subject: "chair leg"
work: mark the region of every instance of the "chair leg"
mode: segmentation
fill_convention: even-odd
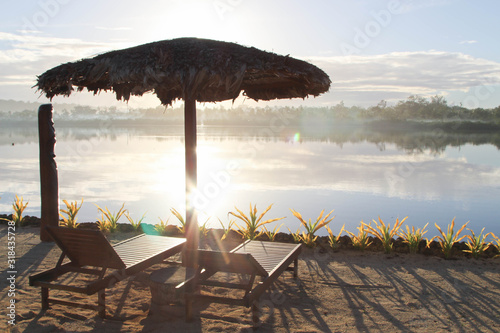
[[[42,306],[42,310],[46,310],[49,308],[49,304],[48,300],[49,296],[49,289],[46,287],[41,287],[41,295],[42,299],[41,302]]]
[[[251,307],[252,315],[252,323],[254,328],[256,328],[258,326],[259,322],[259,309],[258,302],[257,300],[253,302]]]
[[[105,318],[106,314],[105,301],[105,289],[103,289],[98,291],[98,313],[99,317],[104,318]]]
[[[189,297],[186,293],[185,298],[185,310],[186,322],[192,322],[193,320],[193,301],[191,297]]]
[[[298,258],[297,258],[295,259],[294,260],[294,264],[293,277],[296,278],[298,277]]]

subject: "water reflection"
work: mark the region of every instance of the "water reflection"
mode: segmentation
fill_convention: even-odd
[[[286,225],[295,231],[298,225],[289,211],[289,207],[299,211],[306,217],[315,218],[321,210],[335,209],[336,218],[333,223],[354,230],[360,220],[369,221],[380,216],[389,221],[409,215],[408,223],[421,226],[428,222],[446,225],[456,215],[458,224],[471,220],[469,227],[480,230],[483,226],[499,234],[500,227],[496,221],[500,199],[500,154],[496,142],[487,143],[481,135],[461,136],[426,133],[380,133],[352,127],[340,128],[332,133],[314,132],[304,128],[287,129],[273,137],[255,127],[230,128],[200,127],[198,140],[199,190],[196,200],[201,210],[225,220],[228,212],[235,206],[246,210],[250,201],[262,209],[274,202],[269,217],[287,216]],[[184,156],[182,127],[84,128],[62,128],[57,129],[56,158],[59,170],[60,198],[71,200],[85,199],[79,221],[95,220],[98,216],[94,203],[117,210],[124,201],[134,218],[146,213],[146,222],[155,223],[170,216],[169,207],[184,210]],[[26,213],[39,216],[38,142],[36,128],[3,128],[0,137],[0,151],[1,161],[0,212],[9,212],[15,194],[23,195],[30,203]]]

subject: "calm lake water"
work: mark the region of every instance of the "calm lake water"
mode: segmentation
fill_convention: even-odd
[[[220,227],[217,217],[226,224],[228,220],[227,213],[237,207],[247,213],[250,202],[256,205],[260,213],[270,204],[274,204],[265,218],[285,217],[281,231],[296,230],[300,222],[289,212],[291,208],[314,220],[322,210],[334,210],[335,218],[330,225],[335,234],[344,223],[347,230],[354,232],[361,220],[368,222],[379,217],[392,225],[396,218],[408,217],[406,224],[422,227],[429,222],[427,237],[437,234],[434,222],[444,228],[455,216],[457,225],[470,221],[468,226],[477,233],[483,228],[500,236],[500,153],[497,146],[484,140],[423,135],[370,133],[358,128],[306,130],[290,129],[271,134],[259,128],[200,127],[198,131],[198,193],[194,198],[201,212],[199,221],[203,222],[211,216],[208,226]],[[60,200],[85,200],[78,216],[80,222],[96,220],[99,216],[95,204],[117,211],[124,202],[132,217],[139,218],[145,213],[144,222],[154,224],[171,216],[170,207],[184,212],[184,148],[182,127],[142,127],[97,129],[60,127],[56,123],[57,138],[56,151],[59,174]],[[40,216],[38,137],[36,127],[0,127],[0,213],[10,213],[15,194],[22,195],[29,204],[24,214]]]

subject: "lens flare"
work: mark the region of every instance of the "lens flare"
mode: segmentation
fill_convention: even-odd
[[[300,133],[296,132],[298,133],[295,133],[294,138],[294,142],[299,142],[300,138]]]

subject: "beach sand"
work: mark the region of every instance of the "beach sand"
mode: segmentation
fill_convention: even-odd
[[[117,284],[106,292],[107,318],[101,320],[94,311],[52,304],[49,310],[41,312],[40,289],[28,285],[28,275],[55,266],[60,252],[55,244],[39,242],[39,229],[35,227],[17,228],[15,236],[16,267],[15,282],[15,296],[9,298],[7,226],[0,225],[0,260],[3,273],[0,282],[0,331],[20,332],[222,332],[354,332],[359,331],[382,332],[426,332],[430,331],[471,332],[500,332],[500,259],[472,259],[463,257],[455,260],[445,260],[436,256],[401,254],[386,255],[380,252],[345,250],[337,252],[325,251],[320,248],[303,250],[299,262],[299,278],[295,281],[290,273],[285,272],[261,300],[262,311],[258,328],[252,331],[250,311],[246,308],[221,304],[197,304],[194,323],[186,323],[182,315],[183,309],[173,309],[171,313],[150,313],[151,295],[148,283],[150,273],[166,265],[157,265]],[[8,307],[11,299],[15,299],[15,325],[8,325]],[[111,243],[133,236],[130,232],[110,235]],[[81,299],[83,295],[74,295],[73,299]],[[92,294],[91,302],[98,298]],[[210,290],[217,294],[221,290]]]

